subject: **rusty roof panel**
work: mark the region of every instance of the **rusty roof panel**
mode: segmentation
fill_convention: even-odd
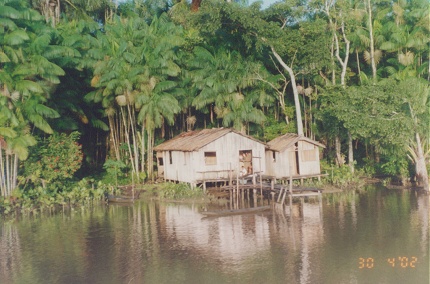
[[[292,146],[299,141],[305,141],[320,147],[325,148],[325,145],[304,136],[300,136],[296,134],[292,133],[288,133],[286,134],[278,137],[274,139],[267,143],[269,147],[270,150],[281,152],[288,148]]]
[[[254,138],[245,135],[233,129],[229,128],[215,128],[211,129],[206,129],[184,132],[175,137],[170,140],[164,142],[154,148],[154,151],[183,151],[187,152],[196,151],[210,143],[227,134],[232,132],[247,138],[258,142],[264,145],[264,143]]]

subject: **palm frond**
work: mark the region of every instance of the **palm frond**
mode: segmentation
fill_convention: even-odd
[[[0,17],[3,17],[13,19],[20,19],[21,17],[21,13],[17,10],[12,7],[8,6],[1,6],[0,13]]]
[[[6,34],[4,38],[4,42],[5,44],[14,46],[19,45],[30,39],[26,31],[25,30],[17,29],[8,34]]]
[[[12,128],[6,127],[0,127],[0,136],[5,137],[13,138],[17,136],[17,134]]]
[[[21,80],[17,82],[16,81],[15,89],[21,93],[24,94],[29,92],[39,93],[43,93],[43,91],[42,87],[38,83],[28,80]]]
[[[380,60],[382,57],[382,51],[380,50],[375,50],[374,53],[374,58],[375,64],[378,64]],[[367,64],[371,64],[371,56],[369,51],[367,50],[365,50],[363,56],[364,54],[364,58]]]
[[[16,29],[17,29],[17,27],[15,23],[11,20],[7,18],[2,18],[0,15],[0,26],[6,27],[8,30],[12,31]]]
[[[154,92],[161,92],[169,90],[177,86],[177,83],[173,81],[163,81],[158,83],[157,83],[154,89]]]
[[[36,113],[44,117],[49,118],[56,118],[60,117],[60,114],[55,110],[42,104],[37,104],[34,109]]]
[[[4,52],[0,51],[0,63],[3,63],[10,62],[10,59],[9,58]]]
[[[21,18],[26,20],[39,21],[43,20],[43,18],[36,10],[30,9],[26,9],[22,11],[21,12]]]
[[[29,153],[28,149],[31,145],[32,146],[36,145],[37,141],[36,140],[33,136],[26,134],[28,135],[23,135],[12,139],[7,141],[8,144],[12,152],[17,155],[20,160],[23,160],[27,159]]]
[[[15,49],[10,46],[4,46],[3,49],[5,53],[8,57],[10,61],[14,63],[18,63],[23,56],[22,55],[20,51]]]
[[[59,84],[60,82],[60,80],[58,76],[50,74],[40,74],[41,77],[45,80],[51,83],[52,84]]]
[[[42,34],[33,39],[32,38],[31,46],[38,53],[46,48],[50,44],[52,39],[50,34]]]
[[[51,127],[48,123],[41,115],[37,114],[31,114],[27,116],[27,117],[32,124],[39,129],[48,134],[52,134],[53,132],[52,128]]]
[[[106,131],[109,131],[109,127],[106,123],[101,120],[97,119],[91,119],[90,122],[91,126],[92,126],[99,129]]]
[[[387,42],[383,42],[380,47],[383,50],[391,51],[396,50],[397,46],[395,43],[388,41]]]
[[[46,47],[43,53],[43,56],[48,59],[53,59],[66,56],[69,57],[76,57],[80,58],[82,56],[81,55],[78,50],[75,49],[70,47],[64,46],[59,46],[57,45],[53,46],[51,45]]]
[[[414,53],[409,51],[405,52],[407,53],[399,53],[398,55],[398,59],[399,63],[405,66],[409,66],[409,65],[413,64],[414,60]]]
[[[118,105],[121,106],[126,106],[127,104],[127,99],[125,95],[118,95],[120,96],[116,96],[115,99]]]

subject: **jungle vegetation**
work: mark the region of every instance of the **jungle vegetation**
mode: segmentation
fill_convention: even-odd
[[[195,0],[191,2],[174,0],[130,0],[119,3],[112,0],[0,0],[0,195],[2,199],[19,198],[38,199],[38,195],[48,196],[47,201],[75,194],[86,186],[69,186],[69,182],[105,172],[128,179],[130,183],[153,181],[155,177],[153,147],[159,143],[189,129],[216,127],[232,127],[265,141],[287,132],[294,132],[317,140],[327,145],[324,155],[326,164],[348,169],[351,174],[357,169],[369,176],[382,175],[405,182],[415,180],[428,190],[428,179],[430,148],[430,49],[428,0],[351,0],[284,0],[262,10],[260,1],[249,5],[245,1]]]

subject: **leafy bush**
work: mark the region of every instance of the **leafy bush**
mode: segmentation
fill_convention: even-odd
[[[339,167],[337,166],[328,164],[326,161],[321,161],[321,166],[322,172],[326,172],[328,174],[327,181],[336,186],[343,188],[356,185],[360,183],[360,179],[359,178],[361,174],[359,171],[352,173],[350,167],[347,165],[343,165]]]
[[[381,169],[382,173],[388,175],[392,177],[398,177],[402,184],[405,184],[410,176],[409,167],[409,163],[407,159],[403,157],[397,157],[394,155],[390,155],[383,160],[385,160],[381,165]]]
[[[9,214],[17,210],[23,213],[35,213],[39,210],[53,209],[66,206],[77,206],[90,204],[94,201],[98,201],[103,199],[105,194],[109,191],[109,187],[101,182],[94,184],[92,180],[84,179],[76,183],[68,183],[54,189],[54,185],[50,185],[46,188],[39,186],[34,186],[26,190],[18,189],[14,190],[10,198],[0,198],[0,213]]]
[[[103,177],[103,181],[106,183],[115,185],[117,186],[119,182],[119,180],[121,180],[125,179],[127,175],[126,174],[127,167],[125,163],[121,161],[111,160],[113,159],[107,159],[103,166],[103,167],[106,171],[106,173]]]
[[[375,159],[368,158],[364,158],[363,160],[364,164],[362,167],[362,169],[367,176],[371,177],[375,175],[376,173],[376,164],[374,160]]]
[[[274,119],[269,117],[266,122],[265,124],[264,131],[264,138],[268,141],[269,141],[286,133],[292,132],[292,133],[296,132],[296,126],[294,121],[292,121],[288,124],[287,125],[285,121],[278,121]],[[291,118],[292,114],[292,112],[290,116]]]
[[[202,197],[205,195],[203,191],[199,188],[191,188],[189,184],[183,183],[165,183],[157,192],[158,196],[162,199],[180,199],[197,198]]]
[[[24,163],[24,169],[23,178],[20,180],[25,182],[30,181],[36,186],[41,185],[44,187],[49,183],[58,182],[62,182],[73,177],[74,174],[81,166],[83,155],[81,147],[77,142],[79,138],[79,132],[74,132],[69,135],[64,134],[54,134],[43,140],[40,140],[37,146]]]

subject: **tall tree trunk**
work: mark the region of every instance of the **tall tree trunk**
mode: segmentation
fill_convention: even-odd
[[[354,168],[353,147],[353,142],[352,137],[349,131],[348,132],[348,164],[352,173],[354,172]]]
[[[358,50],[356,48],[355,53],[356,51],[356,56],[357,66],[358,72],[360,83],[362,83],[361,74],[361,72],[360,63]]]
[[[370,0],[367,0],[368,23],[369,34],[370,42],[370,55],[372,71],[373,79],[375,83],[377,78],[376,69],[375,55],[374,44],[373,30],[372,15],[372,8]]]
[[[345,44],[345,56],[343,60],[340,56],[340,49],[339,40],[337,34],[337,22],[333,22],[330,12],[330,9],[333,2],[331,1],[325,3],[325,12],[328,17],[329,22],[333,32],[333,39],[335,47],[335,51],[333,51],[333,42],[332,45],[332,66],[333,64],[334,66],[333,54],[334,53],[336,57],[342,68],[341,75],[341,86],[345,86],[346,82],[345,81],[346,73],[349,59],[350,43],[346,35],[345,28],[345,22],[342,17],[342,13],[340,11],[339,15],[341,19],[341,27],[342,37]],[[335,84],[335,80],[333,77],[333,84]],[[335,67],[333,66],[333,71]]]
[[[418,183],[424,187],[422,188],[428,192],[430,192],[429,184],[429,180],[428,173],[426,167],[426,163],[424,153],[421,142],[420,136],[417,132],[415,135],[416,145],[416,153],[415,170]]]
[[[6,160],[5,158],[6,172],[6,191],[6,196],[10,196],[11,188],[11,181],[10,164],[10,158],[9,160],[10,155],[7,153],[5,154]]]
[[[202,0],[192,0],[191,7],[191,11],[196,12],[198,11],[201,4]]]
[[[117,139],[118,136],[117,129],[114,119],[112,115],[108,115],[108,120],[110,127],[110,137],[109,141],[110,149],[110,155],[114,154],[117,161],[120,161],[121,157],[120,156],[119,147]]]
[[[154,130],[150,130],[149,128],[147,134],[148,132],[147,151],[147,159],[148,165],[147,163],[148,177],[153,181],[154,181],[153,166],[153,154],[154,136]]]
[[[145,133],[145,129],[144,124],[142,124],[141,133],[139,140],[140,140],[141,146],[141,162],[140,160],[141,166],[141,172],[144,173],[145,169],[145,136],[144,138]]]
[[[278,99],[278,103],[276,107],[274,109],[274,118],[277,122],[279,118],[279,108],[281,108],[283,114],[287,125],[288,123],[289,125],[289,118],[286,112],[285,97],[286,89],[289,83],[289,81],[284,75],[282,70],[278,69],[279,74],[283,77],[284,82],[282,87],[282,91],[280,91],[276,85],[263,78],[260,74],[257,73],[257,80],[259,80],[267,84],[276,92]],[[264,106],[263,108],[263,112],[265,110]]]
[[[340,50],[338,38],[336,32],[334,32],[335,41],[336,45],[336,56],[338,60],[342,67],[341,78],[341,84],[344,88],[346,85],[345,79],[349,58],[350,42],[347,38],[345,33],[344,22],[342,21],[341,27],[343,39],[345,43],[345,57],[343,60],[340,56]]]
[[[335,138],[335,149],[336,159],[336,163],[339,167],[343,165],[344,164],[344,160],[341,153],[341,144],[339,135],[338,134]]]
[[[296,113],[297,127],[297,131],[299,136],[303,136],[304,134],[303,129],[303,125],[300,105],[298,92],[297,88],[295,75],[291,67],[290,67],[284,62],[280,56],[276,51],[272,45],[271,49],[274,55],[277,60],[281,65],[289,74],[291,81],[293,91],[295,106]]]
[[[331,48],[331,60],[332,70],[332,74],[331,78],[332,80],[332,84],[335,85],[336,83],[335,61],[334,56],[335,58],[334,51],[334,36],[333,36]]]
[[[1,144],[0,145],[0,180],[1,196],[5,197],[6,195],[6,178],[4,174],[5,172],[3,156],[3,150]]]
[[[133,152],[131,148],[131,144],[129,135],[130,135],[129,131],[130,125],[129,127],[129,123],[127,123],[127,116],[126,118],[124,107],[120,107],[124,126],[125,143],[126,141],[129,156],[129,160],[132,168],[132,174],[135,174],[137,171],[136,165],[135,164]]]

